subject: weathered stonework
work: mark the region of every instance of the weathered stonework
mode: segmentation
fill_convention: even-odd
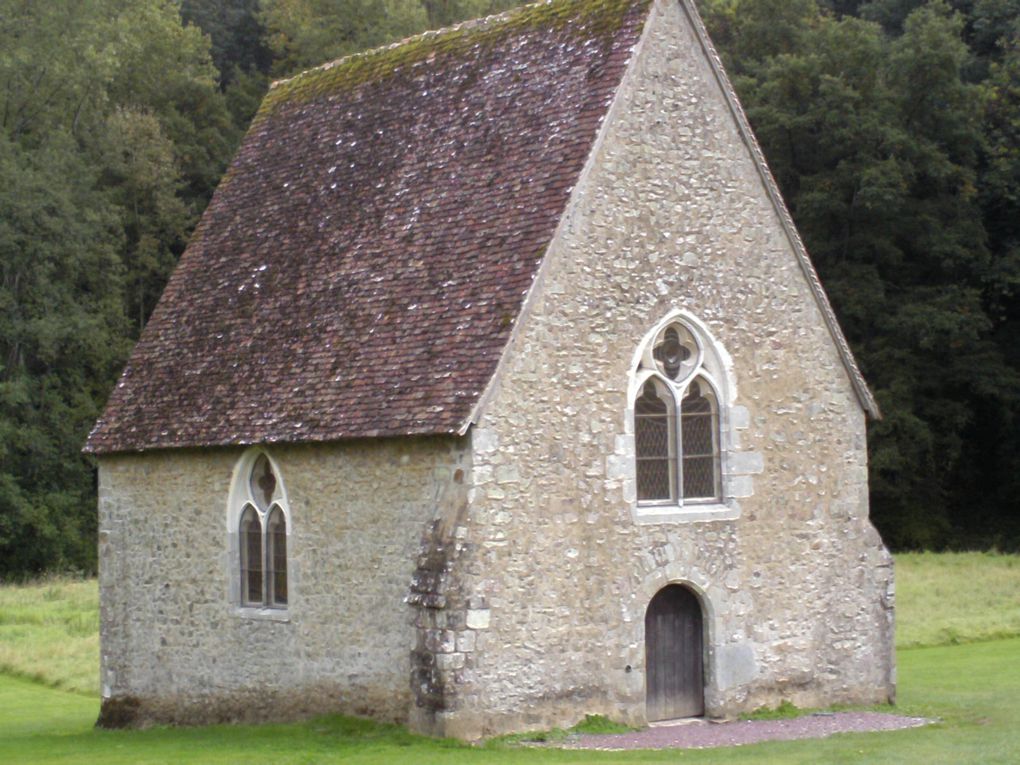
[[[285,719],[334,710],[409,723],[416,731],[471,738],[572,723],[593,712],[636,725],[646,722],[645,613],[652,598],[667,584],[683,584],[698,596],[704,624],[705,709],[708,715],[728,715],[788,699],[801,706],[882,702],[894,696],[892,561],[868,519],[865,409],[873,407],[802,251],[686,0],[657,0],[520,315],[506,317],[514,332],[487,390],[461,435],[268,446],[287,492],[289,606],[283,610],[240,608],[236,521],[227,500],[243,447],[166,450],[100,458],[100,560],[103,715],[105,725]],[[711,353],[712,375],[719,380],[722,500],[711,504],[650,508],[637,503],[633,403],[636,360],[648,338],[674,317],[695,328]]]
[[[697,37],[678,2],[658,2],[590,164],[549,253],[510,348],[473,431],[473,481],[453,588],[443,592],[450,633],[436,655],[443,705],[420,707],[415,723],[424,730],[469,738],[574,722],[591,712],[638,724],[644,723],[644,612],[655,593],[668,583],[684,583],[698,594],[706,621],[706,712],[725,716],[788,699],[801,706],[888,701],[894,694],[892,561],[868,519],[865,417],[807,280]],[[726,501],[740,510],[736,519],[635,524],[633,432],[627,392],[634,354],[649,329],[678,308],[703,321],[732,362],[733,392],[724,424]],[[453,652],[460,641],[475,648]]]
[[[101,672],[105,721],[114,724],[275,720],[336,711],[396,721],[406,721],[411,700],[409,655],[415,641],[412,610],[404,603],[424,527],[449,503],[457,503],[467,457],[456,439],[431,438],[314,446],[278,446],[270,449],[288,491],[292,527],[288,538],[290,605],[283,611],[240,609],[236,594],[237,568],[231,564],[227,500],[233,471],[243,449],[192,450],[106,457],[100,460],[100,518]]]

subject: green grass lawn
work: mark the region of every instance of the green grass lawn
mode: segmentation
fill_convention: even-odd
[[[141,731],[100,731],[93,728],[99,701],[16,678],[0,677],[0,763],[379,763],[417,765],[423,763],[714,763],[925,763],[1017,763],[1020,748],[1020,639],[962,645],[902,650],[900,654],[900,712],[940,717],[944,722],[927,728],[883,733],[842,735],[820,740],[769,743],[721,750],[608,753],[469,746],[415,737],[398,728],[335,716],[294,725],[222,726],[203,728],[158,728]]]
[[[0,672],[30,679],[70,691],[99,695],[99,635],[98,592],[96,580],[50,579],[27,585],[0,585]]]
[[[1020,632],[1020,560],[1005,555],[898,555],[899,623],[899,713],[940,718],[936,726],[895,732],[841,735],[821,740],[767,743],[745,747],[696,751],[656,751],[608,753],[521,748],[498,743],[480,747],[419,738],[401,729],[343,717],[327,717],[300,724],[193,728],[157,728],[140,731],[98,731],[92,726],[99,710],[95,695],[68,692],[59,688],[88,689],[95,680],[95,628],[86,631],[87,618],[95,619],[95,582],[51,582],[25,587],[0,587],[0,655],[6,675],[0,675],[0,763],[415,763],[697,763],[1020,763],[1020,639],[988,639]],[[60,648],[62,661],[46,665],[47,652]],[[928,643],[928,647],[904,648],[904,643]]]
[[[920,553],[900,554],[896,556],[897,616],[897,644],[900,648],[951,644],[1020,636],[1020,556],[972,552],[968,553]]]

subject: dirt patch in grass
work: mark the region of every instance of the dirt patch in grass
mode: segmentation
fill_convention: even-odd
[[[811,714],[785,719],[726,721],[722,722],[694,719],[654,725],[643,730],[617,734],[577,734],[556,744],[565,748],[613,751],[619,750],[676,748],[681,749],[723,747],[757,743],[765,741],[822,738],[839,733],[886,731],[918,727],[928,724],[933,721],[923,718],[902,716],[878,712],[836,712]]]

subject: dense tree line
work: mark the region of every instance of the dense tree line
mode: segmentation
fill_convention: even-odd
[[[886,415],[871,431],[873,514],[888,541],[897,546],[1020,546],[1020,302],[1020,0],[702,0],[701,7],[860,361]],[[0,577],[57,569],[95,569],[95,492],[93,463],[78,451],[271,78],[416,32],[510,7],[511,0],[0,0]]]
[[[182,26],[176,6],[161,0],[1,0],[0,5],[0,357],[0,574],[69,567],[91,569],[95,556],[94,472],[79,450],[131,346],[237,142],[241,130],[218,86],[205,37],[198,28]]]
[[[1018,547],[1020,533],[1020,209],[1020,0],[870,0],[703,0],[704,14],[842,323],[886,416],[870,428],[872,515],[887,541],[897,547],[987,546]]]
[[[161,290],[263,94],[269,78],[439,24],[511,5],[485,0],[247,0],[0,0],[0,577],[58,569],[95,570],[95,465],[79,451]]]

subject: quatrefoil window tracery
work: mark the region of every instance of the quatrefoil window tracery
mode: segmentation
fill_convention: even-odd
[[[701,360],[701,347],[694,336],[686,326],[674,324],[667,327],[653,347],[652,356],[656,366],[661,373],[674,382],[681,383],[697,368]]]

